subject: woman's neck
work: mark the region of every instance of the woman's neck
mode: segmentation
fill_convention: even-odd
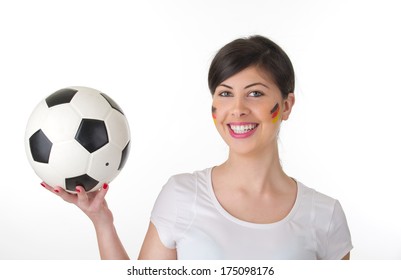
[[[243,188],[249,191],[256,192],[266,192],[275,191],[282,186],[288,185],[292,179],[285,174],[280,163],[278,153],[278,147],[268,152],[250,155],[248,154],[237,154],[233,152],[230,152],[229,157],[223,164],[217,167],[219,174],[223,175],[224,178],[239,188]]]

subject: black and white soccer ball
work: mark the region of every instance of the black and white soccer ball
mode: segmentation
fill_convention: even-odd
[[[130,131],[128,122],[121,108],[107,95],[95,89],[84,87],[77,87],[73,86],[56,91],[40,102],[31,114],[26,128],[25,139],[25,146],[28,159],[35,172],[44,182],[53,187],[59,186],[70,192],[74,192],[77,185],[83,186],[87,192],[98,190],[105,183],[110,183],[119,173],[125,165],[130,149]]]

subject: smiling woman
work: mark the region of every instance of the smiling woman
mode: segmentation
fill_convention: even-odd
[[[352,245],[346,218],[338,201],[314,190],[285,174],[280,164],[277,143],[277,137],[282,121],[288,120],[295,101],[294,90],[294,71],[290,60],[283,50],[272,41],[261,36],[237,39],[223,47],[216,55],[210,66],[209,75],[209,88],[213,96],[212,116],[217,129],[229,148],[229,158],[220,165],[190,174],[182,174],[174,176],[167,182],[159,196],[153,209],[149,231],[144,243],[140,257],[145,258],[159,257],[157,250],[170,250],[171,256],[181,259],[335,259],[348,258]]]
[[[209,75],[209,88],[213,97],[212,116],[217,129],[229,148],[229,158],[220,165],[190,174],[182,174],[174,176],[167,182],[159,196],[153,209],[149,231],[140,256],[144,258],[154,258],[153,244],[160,242],[164,248],[172,250],[174,257],[181,259],[347,259],[352,246],[349,230],[344,213],[338,201],[314,190],[285,174],[280,164],[278,152],[277,137],[282,121],[288,120],[295,101],[294,90],[294,72],[290,59],[280,47],[270,40],[261,36],[237,39],[223,47],[216,55],[210,66]]]
[[[352,245],[346,218],[340,204],[337,200],[318,192],[286,174],[280,164],[277,141],[281,123],[288,120],[295,102],[294,89],[294,72],[290,59],[280,47],[270,40],[260,35],[231,41],[216,54],[209,71],[209,86],[212,96],[212,116],[218,131],[229,147],[229,156],[222,164],[199,171],[172,176],[164,186],[155,203],[146,235],[138,259],[337,259],[348,258]],[[107,185],[96,194],[87,193],[78,185],[78,195],[69,194],[59,188],[53,190],[45,185],[47,189],[80,207],[93,222],[96,230],[101,257],[105,259],[123,259],[128,257],[113,225],[113,217],[104,198],[108,190]]]

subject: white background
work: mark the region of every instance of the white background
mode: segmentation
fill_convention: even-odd
[[[2,105],[0,112],[1,129],[0,150],[1,155],[0,232],[0,259],[99,259],[96,240],[90,220],[74,206],[66,203],[40,186],[40,182],[27,161],[24,148],[24,132],[29,115],[40,100],[58,89],[73,85],[94,87],[111,96],[124,110],[131,126],[132,148],[127,164],[121,173],[111,184],[107,200],[114,214],[116,227],[130,256],[136,258],[148,225],[149,215],[161,187],[171,175],[201,169],[221,163],[227,155],[227,149],[214,127],[210,112],[211,98],[207,85],[207,70],[215,52],[226,43],[239,37],[260,34],[273,39],[289,54],[296,71],[296,104],[289,121],[283,123],[280,136],[281,159],[285,171],[305,184],[340,200],[347,216],[354,244],[352,259],[401,259],[401,214],[399,170],[401,157],[399,123],[401,45],[400,41],[401,11],[396,1],[347,1],[291,0],[271,1],[267,0],[225,1],[208,0],[190,1],[74,1],[15,1],[0,1],[0,90]]]

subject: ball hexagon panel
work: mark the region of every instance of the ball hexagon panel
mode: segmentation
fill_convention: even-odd
[[[31,135],[37,131],[42,128],[43,123],[46,121],[49,111],[46,103],[43,99],[35,108],[33,112],[31,114],[28,122],[26,128],[25,135],[25,139],[28,139]]]
[[[80,114],[82,118],[99,119],[104,119],[112,108],[108,101],[100,94],[100,92],[94,89],[81,87],[73,87],[79,90],[78,94],[76,94],[70,103]]]
[[[89,155],[88,151],[84,148],[77,142],[73,140],[55,144],[54,143],[52,150],[49,162],[49,166],[52,168],[52,172],[56,173],[65,178],[76,177],[74,176],[85,174],[87,170],[89,162]]]
[[[54,169],[51,165],[47,164],[39,163],[35,162],[31,162],[31,164],[34,168],[36,174],[44,181],[49,185],[54,187],[58,186],[64,188],[65,188],[64,184],[65,178],[60,174],[54,171]]]
[[[81,123],[76,133],[75,138],[87,151],[91,153],[99,149],[105,145],[109,142],[108,133],[105,124],[102,120],[88,119],[82,119]]]
[[[119,112],[120,111],[112,110],[105,120],[106,127],[109,132],[109,141],[122,149],[126,146],[130,138],[130,132],[128,123],[126,117]]]
[[[117,103],[110,97],[107,94],[103,93],[99,93],[107,100],[111,107],[118,111],[122,114],[124,115],[123,111]]]
[[[121,149],[110,143],[95,152],[91,154],[91,157],[87,174],[100,181],[104,183],[108,183],[119,173],[118,168],[120,164],[121,160]]]
[[[77,112],[68,104],[63,104],[50,108],[47,116],[45,120],[42,125],[42,130],[53,143],[65,141],[73,139],[80,124],[81,119]]]

